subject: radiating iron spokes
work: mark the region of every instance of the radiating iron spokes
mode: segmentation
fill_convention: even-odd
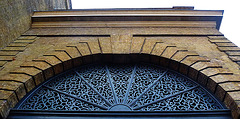
[[[90,65],[81,67],[67,72],[49,80],[34,92],[26,98],[24,100],[17,108],[19,109],[42,110],[63,110],[86,111],[127,111],[184,111],[207,110],[215,110],[224,108],[220,102],[198,84],[190,79],[175,72],[164,68],[147,64],[108,64],[106,65]]]

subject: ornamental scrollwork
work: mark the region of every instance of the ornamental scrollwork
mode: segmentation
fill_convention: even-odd
[[[17,109],[32,110],[58,110],[81,111],[115,111],[119,109],[121,111],[190,111],[213,110],[224,109],[225,107],[210,93],[200,85],[194,81],[178,73],[165,68],[148,64],[112,64],[100,65],[96,64],[94,65],[90,65],[84,66],[71,70],[52,78],[44,83],[29,95],[16,107]]]

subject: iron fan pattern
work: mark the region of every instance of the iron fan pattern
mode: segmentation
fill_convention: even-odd
[[[219,101],[197,83],[186,77],[173,71],[157,66],[146,64],[138,64],[134,65],[118,64],[97,65],[95,64],[81,67],[67,72],[51,79],[44,83],[26,98],[16,109],[33,110],[59,110],[82,111],[188,111],[211,110],[216,110],[224,108]]]

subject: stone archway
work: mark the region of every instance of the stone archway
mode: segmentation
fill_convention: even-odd
[[[179,117],[186,118],[190,115],[195,117],[206,117],[210,116],[222,118],[230,118],[229,112],[224,105],[199,84],[192,80],[180,74],[169,69],[145,63],[138,63],[134,62],[126,64],[124,63],[106,64],[97,62],[97,64],[90,64],[78,67],[51,78],[33,90],[33,92],[27,94],[10,113],[10,118],[19,118],[28,117],[28,114],[34,117],[44,117],[52,113],[56,116],[60,114],[64,117],[69,118],[69,116],[64,115],[66,110],[71,115],[75,115],[70,112],[77,113],[74,111],[79,111],[79,113],[84,113],[89,112],[88,116],[99,116],[104,113],[108,112],[110,117],[112,112],[118,113],[122,111],[128,113],[132,116],[137,112],[141,111],[141,112],[146,113],[144,117],[151,113],[156,113],[155,117],[164,117],[164,115],[169,117],[172,113],[176,113]],[[84,117],[83,115],[79,115],[79,117]],[[100,113],[96,115],[92,113]],[[126,113],[121,116],[126,116]],[[113,114],[112,117],[116,118]],[[137,113],[135,116],[139,116]]]
[[[32,28],[0,51],[0,83],[0,111],[1,117],[6,118],[10,110],[29,92],[43,82],[54,76],[74,67],[97,62],[123,63],[140,62],[145,62],[154,64],[169,68],[189,77],[207,88],[227,106],[232,112],[233,118],[239,118],[240,89],[239,80],[239,48],[226,39],[218,30],[222,17],[222,11],[210,11],[166,9],[151,9],[127,10],[127,14],[120,10],[112,10],[69,11],[41,12],[36,12],[32,18]],[[84,13],[89,13],[86,17]]]
[[[235,92],[238,88],[231,82],[238,80],[238,77],[229,70],[224,68],[219,64],[211,61],[208,57],[199,55],[196,51],[190,51],[183,47],[179,47],[175,45],[162,42],[155,40],[151,40],[147,41],[141,38],[131,39],[131,35],[117,36],[111,36],[112,37],[122,37],[120,38],[114,38],[121,41],[112,42],[109,36],[102,36],[98,38],[88,39],[75,44],[71,44],[56,46],[50,46],[54,48],[49,51],[47,47],[44,47],[45,41],[40,41],[44,44],[39,46],[38,37],[32,37],[34,36],[24,37],[18,41],[26,40],[27,41],[36,43],[30,44],[22,52],[18,57],[27,59],[23,61],[20,59],[13,60],[9,62],[9,66],[21,66],[19,67],[11,67],[11,70],[6,70],[10,72],[0,77],[4,81],[1,85],[11,85],[3,88],[2,94],[4,94],[2,105],[2,113],[3,117],[7,116],[10,109],[15,106],[20,99],[24,97],[24,95],[42,82],[62,72],[75,67],[95,62],[123,63],[140,62],[147,62],[169,68],[185,75],[205,86],[232,110],[232,115],[238,115],[238,107],[235,101]],[[25,58],[29,53],[33,55],[30,60]],[[123,42],[121,39],[129,39]],[[42,52],[37,52],[43,48]]]
[[[26,82],[24,86],[20,84],[15,93],[17,95],[12,97],[8,101],[12,103],[13,108],[21,98],[26,94],[25,89],[29,91],[34,88],[35,83],[37,85],[41,83],[42,81],[47,80],[51,77],[71,68],[78,66],[95,62],[112,63],[120,63],[143,62],[147,62],[162,66],[167,67],[188,76],[194,80],[205,86],[217,96],[220,100],[226,104],[231,101],[231,97],[223,90],[222,86],[217,84],[210,76],[231,76],[231,72],[227,71],[220,66],[213,63],[209,62],[207,58],[196,55],[188,55],[188,53],[192,54],[192,52],[186,51],[181,51],[184,52],[182,56],[186,60],[181,60],[189,64],[189,66],[183,63],[175,61],[171,59],[166,58],[153,55],[145,54],[98,54],[82,56],[83,57],[70,58],[65,61],[61,59],[61,62],[53,64],[55,62],[51,62],[50,59],[59,55],[46,55],[39,58],[43,60],[35,60],[28,62],[23,63],[20,69],[17,69],[4,77],[2,78],[12,78],[16,77],[24,79],[25,78]],[[65,54],[68,56],[65,50],[61,51],[55,51],[56,54]],[[179,51],[175,49],[175,51],[181,53]],[[232,105],[226,105],[229,107]]]

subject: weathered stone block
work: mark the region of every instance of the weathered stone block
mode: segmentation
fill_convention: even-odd
[[[0,51],[0,56],[14,56],[18,54],[20,52],[16,51]]]
[[[201,71],[202,73],[208,76],[213,76],[217,74],[227,74],[232,75],[233,74],[229,69],[221,68],[213,68],[209,67],[211,68],[207,68]]]
[[[153,55],[160,56],[164,51],[167,47],[168,45],[164,43],[160,42],[156,42],[156,43],[150,53]],[[174,47],[174,46],[173,45],[173,47]]]
[[[25,47],[30,43],[18,43],[14,42],[16,43],[11,43],[7,46],[10,47]]]
[[[240,56],[229,56],[230,59],[235,62],[240,62]]]
[[[0,90],[0,99],[2,100],[6,100],[10,108],[12,108],[17,104],[18,100],[16,94],[15,95],[14,91],[12,91]]]
[[[231,41],[224,39],[210,39],[209,41],[212,43],[231,43]]]
[[[239,81],[240,77],[240,75],[234,74],[235,75],[223,74],[217,74],[219,75],[212,76],[211,79],[213,80],[217,83],[230,82],[235,82]]]
[[[21,82],[25,85],[27,92],[28,92],[34,88],[35,86],[34,80],[33,80],[31,76],[29,76],[26,74],[7,74],[5,75],[1,77],[0,76],[0,80],[7,81],[14,81]]]
[[[0,61],[0,67],[3,67],[7,62],[8,61]]]
[[[207,76],[204,74],[200,72],[198,74],[198,78],[197,79],[198,83],[202,84],[203,86],[207,86],[206,85],[208,81],[208,76]]]
[[[163,53],[161,55],[162,57],[169,58],[169,59],[177,52],[179,51],[177,50],[181,50],[175,46],[167,46]]]
[[[235,44],[231,43],[214,43],[219,47],[237,47]]]
[[[234,52],[228,51],[230,52],[227,51],[226,53],[230,56],[240,56],[240,52]]]
[[[100,37],[99,40],[100,47],[101,53],[106,53],[107,54],[112,53],[112,48],[111,41],[110,37]]]
[[[35,40],[16,40],[12,43],[20,43],[25,44],[23,43],[28,44],[35,42]]]
[[[20,68],[17,68],[9,73],[14,74],[26,74],[32,76],[34,80],[36,85],[38,85],[44,81],[46,79],[44,79],[42,71],[32,67],[24,67]]]
[[[53,66],[54,71],[55,75],[60,73],[63,72],[63,66],[61,61],[59,60],[54,56],[41,56],[43,57],[39,57],[33,60],[34,61],[46,62],[47,63],[51,65],[52,66]]]
[[[145,39],[144,37],[133,37],[131,47],[131,53],[140,53]]]
[[[239,96],[240,92],[238,91],[234,92],[227,92],[224,102],[229,109],[231,109],[232,115],[234,119],[236,119],[240,117],[240,112],[239,114],[240,110],[240,103],[239,99],[240,95]]]
[[[70,45],[72,46],[76,46],[80,52],[81,54],[81,56],[91,55],[91,51],[87,42],[81,42],[81,43],[74,45]]]
[[[21,36],[16,39],[27,40],[32,40],[38,37],[36,36]]]
[[[55,52],[53,52],[45,54],[44,56],[54,56],[58,59],[63,63],[63,69],[66,70],[67,70],[73,67],[73,66],[70,56],[67,56],[69,55],[65,52],[59,51],[61,52],[57,51]]]
[[[27,48],[25,47],[4,47],[6,48],[2,49],[2,51],[17,51],[22,52]]]
[[[117,34],[113,34],[112,33],[111,38],[112,52],[118,54],[129,54],[130,52],[131,43],[132,41],[131,42],[132,38],[132,35],[131,34],[121,35]]]
[[[206,84],[207,90],[208,88],[211,92],[215,92],[216,91],[217,83],[215,80],[214,81],[212,77],[211,76],[208,80],[207,85]]]
[[[240,48],[236,47],[219,47],[217,48],[221,51],[225,51],[223,52],[228,51],[239,51],[240,53]]]
[[[59,51],[66,52],[70,57],[71,58],[76,58],[81,56],[80,52],[78,51],[77,47],[73,47],[69,46],[69,47],[60,48],[56,49],[55,47],[55,51]]]
[[[13,61],[15,58],[15,56],[0,56],[0,61]]]
[[[88,40],[87,42],[89,46],[91,53],[92,54],[96,54],[101,53],[101,52],[98,40],[97,39],[95,40]]]
[[[19,100],[24,96],[26,95],[26,91],[23,83],[16,82],[12,81],[0,81],[0,89],[5,90],[11,91],[15,91],[17,96]]]
[[[194,64],[191,66],[191,67],[199,71],[200,71],[207,68],[222,68],[222,66],[216,63],[210,62],[198,62]]]
[[[188,56],[197,56],[199,55],[195,52],[189,51],[180,51],[176,52],[176,54],[173,54],[175,55],[170,58],[172,59],[179,62],[183,60],[185,59],[183,58],[186,58]]]
[[[7,102],[7,100],[0,100],[0,118],[6,118],[7,117],[10,110],[9,111],[10,108]]]
[[[221,100],[219,101],[223,101],[226,94],[226,91],[220,86],[218,84],[215,92],[215,96],[219,99]]]
[[[49,79],[50,77],[54,76],[54,72],[50,65],[45,62],[37,62],[31,61],[29,62],[25,62],[20,66],[23,67],[34,67],[43,71],[43,72],[45,79]]]
[[[187,57],[183,60],[180,62],[182,63],[189,66],[193,65],[195,63],[204,61],[203,62],[209,61],[206,57],[196,56],[189,56]]]
[[[146,38],[141,49],[141,53],[150,54],[152,51],[153,53],[153,50],[154,46],[158,44],[158,40],[154,39],[150,39]],[[157,53],[154,53],[154,55],[157,55]]]

